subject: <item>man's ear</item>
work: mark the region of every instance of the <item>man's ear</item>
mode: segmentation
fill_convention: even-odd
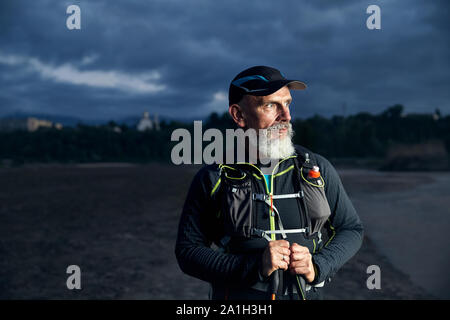
[[[245,117],[242,110],[242,107],[237,104],[234,104],[229,106],[229,113],[232,118],[237,125],[242,128],[243,128],[246,126],[246,122]]]

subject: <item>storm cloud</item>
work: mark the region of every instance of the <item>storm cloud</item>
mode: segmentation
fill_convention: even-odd
[[[266,0],[254,1],[170,0],[86,1],[34,1],[1,1],[0,9],[0,116],[19,111],[73,116],[85,119],[117,119],[140,114],[144,111],[179,119],[205,116],[214,111],[221,112],[227,110],[228,81],[245,68],[256,65],[269,65],[280,69],[286,77],[305,81],[309,88],[303,92],[294,92],[293,116],[303,118],[316,114],[331,116],[336,114],[364,112],[379,113],[387,107],[399,103],[404,105],[406,112],[431,113],[438,107],[444,115],[450,112],[450,88],[449,1],[357,1],[282,1]],[[369,30],[366,26],[366,7],[376,3],[381,9],[381,30]],[[66,8],[73,3],[81,8],[81,30],[68,30]]]

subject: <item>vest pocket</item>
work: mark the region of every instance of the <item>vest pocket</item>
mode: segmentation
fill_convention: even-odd
[[[224,212],[225,232],[231,236],[239,236],[247,238],[251,238],[253,223],[253,216],[252,193],[251,179],[243,172],[240,177],[232,177],[225,175],[224,180],[224,206],[225,210]]]
[[[325,193],[324,186],[324,182],[321,177],[317,178],[310,178],[307,176],[308,170],[303,168],[301,169],[301,173],[302,181],[302,186],[304,193],[304,201],[306,208],[306,214],[308,222],[309,231],[309,235],[312,235],[320,231],[324,225],[331,214],[331,212]]]

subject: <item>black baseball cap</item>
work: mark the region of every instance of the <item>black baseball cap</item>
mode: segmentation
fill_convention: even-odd
[[[232,81],[229,88],[229,105],[237,103],[241,100],[244,95],[264,96],[269,95],[277,91],[287,85],[290,90],[302,90],[306,89],[306,83],[296,80],[289,80],[284,77],[278,69],[266,66],[256,66],[245,70],[238,74]]]

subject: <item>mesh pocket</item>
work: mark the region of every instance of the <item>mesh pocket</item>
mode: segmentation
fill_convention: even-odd
[[[302,187],[305,195],[304,199],[307,211],[307,217],[310,230],[309,234],[311,235],[321,230],[324,225],[331,214],[331,211],[325,194],[323,177],[313,178],[308,177],[309,169],[302,168],[301,171],[302,183]]]
[[[225,174],[224,181],[224,206],[225,232],[231,236],[240,236],[250,238],[253,225],[253,215],[252,192],[251,179],[244,173],[239,176],[229,176]]]

